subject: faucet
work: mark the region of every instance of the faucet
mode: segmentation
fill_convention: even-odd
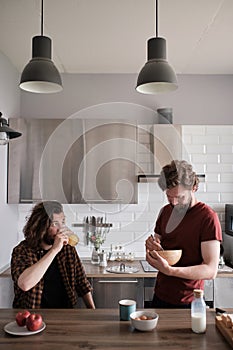
[[[125,265],[126,264],[122,263],[120,265],[120,269],[121,273],[123,271],[125,271]]]

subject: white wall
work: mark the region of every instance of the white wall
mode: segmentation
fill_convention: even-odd
[[[61,93],[47,95],[22,92],[21,101],[21,113],[24,118],[66,118],[77,112],[90,107],[119,102],[124,104],[128,103],[146,107],[155,111],[159,108],[168,107],[172,107],[174,114],[173,120],[174,124],[232,124],[233,101],[232,97],[233,85],[233,75],[184,75],[178,76],[179,88],[174,92],[165,94],[151,95],[147,95],[141,94],[135,91],[135,87],[137,75],[135,74],[62,74],[64,89]],[[140,118],[140,123],[150,123],[150,115],[141,113],[142,109],[137,109],[136,114],[132,112],[131,116],[136,119]],[[124,110],[119,113],[117,109],[114,115],[115,105],[109,112],[109,118],[116,117],[116,113],[120,117],[124,116]],[[100,117],[98,108],[96,106],[95,110],[97,117]]]
[[[9,205],[6,203],[7,193],[7,146],[0,146],[0,221],[1,225],[0,232],[0,237],[1,241],[0,248],[0,272],[9,262],[9,258],[11,251],[17,240],[17,231],[18,209],[17,205]],[[0,52],[0,110],[5,118],[12,117],[20,117],[20,94],[17,86],[18,84],[19,75],[7,58]],[[16,140],[11,142],[17,142]]]

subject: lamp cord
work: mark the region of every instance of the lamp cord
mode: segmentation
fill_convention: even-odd
[[[43,27],[44,15],[43,13],[44,11],[43,12],[44,4],[43,0],[41,0],[41,36],[43,36]]]
[[[155,4],[156,6],[156,17],[155,15],[156,19],[156,37],[158,37],[158,0],[156,0]]]

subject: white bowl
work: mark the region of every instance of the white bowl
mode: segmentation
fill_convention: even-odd
[[[156,312],[147,310],[149,311],[143,310],[145,311],[137,311],[130,314],[130,317],[132,326],[138,330],[143,331],[150,331],[156,328],[159,316]],[[139,320],[135,318],[140,318],[141,316],[145,316],[150,318],[152,319],[143,320]]]

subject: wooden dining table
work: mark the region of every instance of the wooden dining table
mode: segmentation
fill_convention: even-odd
[[[159,317],[157,328],[152,331],[146,332],[141,332],[134,329],[131,325],[130,321],[119,321],[119,309],[46,309],[32,310],[42,315],[46,328],[39,333],[20,336],[8,334],[4,330],[5,325],[15,320],[15,315],[20,310],[12,309],[0,309],[0,349],[3,350],[58,350],[87,349],[91,350],[98,349],[104,350],[111,349],[117,350],[132,349],[140,350],[149,349],[154,349],[179,350],[184,349],[201,350],[216,349],[220,350],[231,349],[231,347],[224,338],[215,325],[215,312],[212,308],[207,310],[207,329],[205,334],[196,334],[191,331],[191,323],[190,310],[184,309],[156,309]]]

